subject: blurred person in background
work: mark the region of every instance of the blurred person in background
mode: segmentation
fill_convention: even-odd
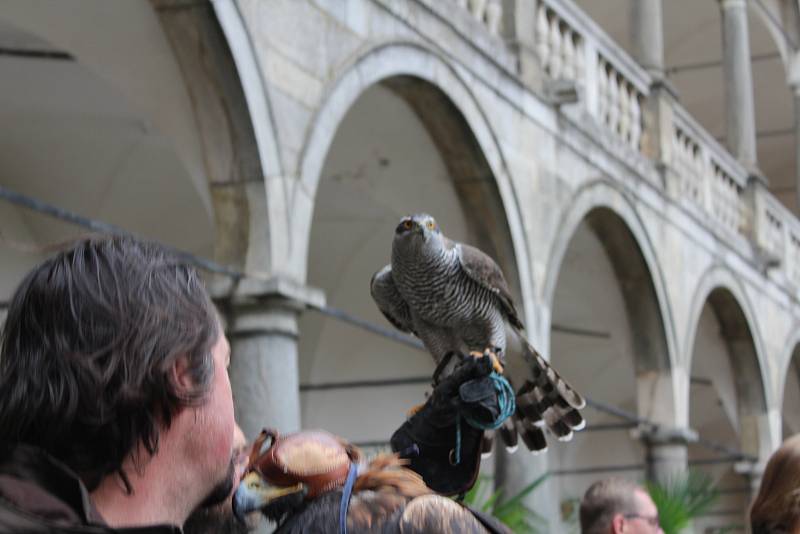
[[[800,433],[785,440],[781,447],[772,455],[767,465],[763,476],[758,494],[750,510],[750,519],[752,534],[800,534]]]
[[[581,502],[579,515],[582,534],[664,534],[660,526],[657,508],[648,493],[640,486],[630,481],[619,478],[608,478],[596,482],[589,487]]]

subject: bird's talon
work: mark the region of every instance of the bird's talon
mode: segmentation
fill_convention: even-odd
[[[484,354],[489,356],[492,362],[492,366],[495,372],[499,374],[503,374],[504,370],[503,366],[500,362],[499,358],[496,353],[496,352],[488,348],[484,352]]]
[[[492,349],[488,348],[483,351],[482,353],[477,351],[472,351],[468,354],[476,359],[481,358],[487,356],[491,359],[492,363],[493,370],[499,374],[503,374],[504,370],[504,366],[501,364],[499,359],[496,353]]]
[[[409,419],[415,415],[423,408],[425,404],[424,403],[413,406],[406,413],[407,418],[409,418]]]
[[[499,374],[503,374],[504,372],[504,368],[497,357],[493,354],[491,355],[493,370]]]

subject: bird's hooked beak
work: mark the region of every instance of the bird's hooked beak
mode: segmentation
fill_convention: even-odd
[[[307,491],[305,485],[299,483],[293,486],[283,487],[269,485],[257,471],[250,471],[240,482],[233,497],[232,507],[234,514],[240,522],[244,522],[247,515],[252,512],[262,510],[277,500],[287,496],[300,493],[304,496]]]

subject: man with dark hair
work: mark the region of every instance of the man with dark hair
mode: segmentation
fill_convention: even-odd
[[[580,522],[582,534],[664,534],[659,525],[658,510],[647,492],[640,486],[630,481],[619,478],[608,478],[594,483],[587,489],[580,506]]]
[[[230,495],[234,476],[232,449],[234,422],[231,389],[226,369],[230,350],[213,306],[195,270],[163,248],[127,237],[85,239],[33,269],[23,280],[11,300],[3,330],[0,363],[0,532],[176,532],[197,506],[216,504]]]

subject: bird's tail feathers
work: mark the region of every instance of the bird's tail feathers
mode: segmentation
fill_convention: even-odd
[[[489,458],[492,454],[494,445],[495,437],[495,431],[491,430],[488,430],[483,433],[481,444],[481,455],[482,459]]]
[[[567,383],[543,357],[526,341],[522,340],[523,356],[531,371],[531,378],[525,381],[517,391],[516,400],[516,411],[499,430],[501,437],[507,448],[517,447],[519,436],[527,448],[532,452],[543,452],[547,447],[545,428],[563,442],[571,439],[574,431],[580,430],[586,425],[580,411],[585,405],[585,399]]]
[[[533,386],[539,386],[533,391],[539,391],[543,399],[549,399],[553,403],[560,402],[568,405],[577,410],[584,408],[586,403],[584,398],[565,381],[556,371],[528,342],[523,340],[523,357],[531,368]]]

